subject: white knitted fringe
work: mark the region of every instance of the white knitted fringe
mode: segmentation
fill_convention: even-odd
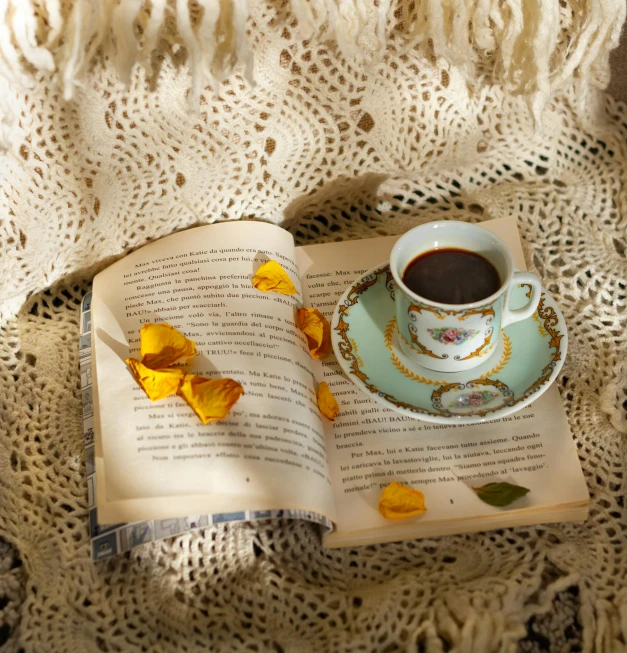
[[[347,0],[290,0],[293,14],[298,20],[302,38],[336,42],[344,56],[359,60],[375,59],[384,53],[390,32],[407,39],[407,48],[422,44],[461,69],[470,82],[479,81],[477,62],[482,59],[482,77],[486,77],[485,60],[491,61],[485,81],[504,85],[508,91],[526,96],[537,123],[552,92],[573,76],[586,80],[606,67],[609,51],[617,45],[626,10],[625,0],[565,0],[531,0]],[[252,64],[247,39],[248,0],[0,0],[0,147],[7,149],[14,120],[11,107],[9,87],[18,92],[31,87],[38,71],[56,74],[65,98],[70,100],[99,48],[110,50],[121,80],[129,85],[134,64],[139,63],[152,75],[151,56],[163,37],[187,47],[191,72],[190,107],[198,107],[201,90],[208,85],[214,88],[242,64],[246,78],[252,83]]]

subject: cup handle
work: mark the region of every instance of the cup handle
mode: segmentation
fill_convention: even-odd
[[[534,313],[538,306],[542,289],[540,280],[534,273],[523,271],[514,271],[512,279],[506,293],[503,309],[503,315],[501,323],[501,329],[511,324],[528,318]],[[521,308],[512,310],[509,307],[512,290],[519,284],[529,284],[531,287],[531,295],[528,304]]]

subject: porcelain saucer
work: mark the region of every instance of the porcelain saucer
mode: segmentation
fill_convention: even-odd
[[[531,318],[505,327],[499,347],[478,366],[465,372],[445,373],[432,371],[409,362],[399,346],[395,314],[394,283],[388,264],[381,264],[364,274],[351,285],[338,302],[331,323],[333,349],[339,363],[346,374],[361,390],[384,406],[400,413],[429,422],[470,424],[496,419],[509,415],[528,405],[543,393],[556,378],[563,364],[567,349],[567,331],[561,311],[550,295],[543,290],[538,308]],[[513,290],[510,305],[514,309],[524,306],[532,288],[523,284]]]

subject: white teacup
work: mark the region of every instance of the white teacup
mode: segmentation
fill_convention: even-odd
[[[502,336],[502,329],[515,322],[529,318],[536,310],[540,299],[541,287],[539,278],[533,273],[514,270],[513,258],[505,243],[498,237],[485,229],[469,223],[449,221],[441,221],[426,224],[410,230],[396,242],[391,254],[390,267],[396,286],[395,297],[397,326],[400,346],[410,361],[429,369],[442,372],[458,372],[470,369],[484,362],[495,351]],[[420,296],[408,288],[402,279],[407,268],[418,256],[439,249],[460,249],[478,254],[488,260],[497,271],[501,282],[499,289],[485,299],[465,304],[446,304],[430,300]],[[533,290],[527,306],[515,310],[509,309],[510,291],[519,284],[529,284]]]

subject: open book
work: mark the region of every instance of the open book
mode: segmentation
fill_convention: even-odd
[[[557,389],[552,387],[530,406],[511,417],[468,426],[432,425],[397,414],[366,397],[344,376],[332,355],[322,362],[310,358],[305,337],[294,327],[294,309],[300,305],[316,307],[330,318],[339,297],[353,278],[388,258],[395,237],[296,247],[290,234],[279,227],[261,222],[235,221],[200,227],[166,237],[139,249],[97,275],[83,306],[81,358],[94,559],[101,559],[141,543],[218,521],[281,516],[314,520],[325,526],[324,546],[339,547],[547,522],[584,520],[588,512],[588,493]],[[167,322],[196,342],[199,353],[187,369],[205,377],[230,377],[240,382],[246,391],[225,420],[204,425],[178,396],[152,403],[135,382],[124,361],[129,355],[139,358],[139,331],[143,323]],[[376,509],[381,491],[390,481],[399,481],[424,491],[428,512],[416,520],[387,521]],[[300,292],[293,296],[258,292],[250,283],[255,269],[268,258],[281,262]],[[531,489],[525,497],[504,510],[482,503],[470,487],[505,479]],[[507,242],[520,269],[525,267],[514,218],[483,223]],[[334,423],[319,415],[314,390],[322,379],[328,383],[342,410]]]

